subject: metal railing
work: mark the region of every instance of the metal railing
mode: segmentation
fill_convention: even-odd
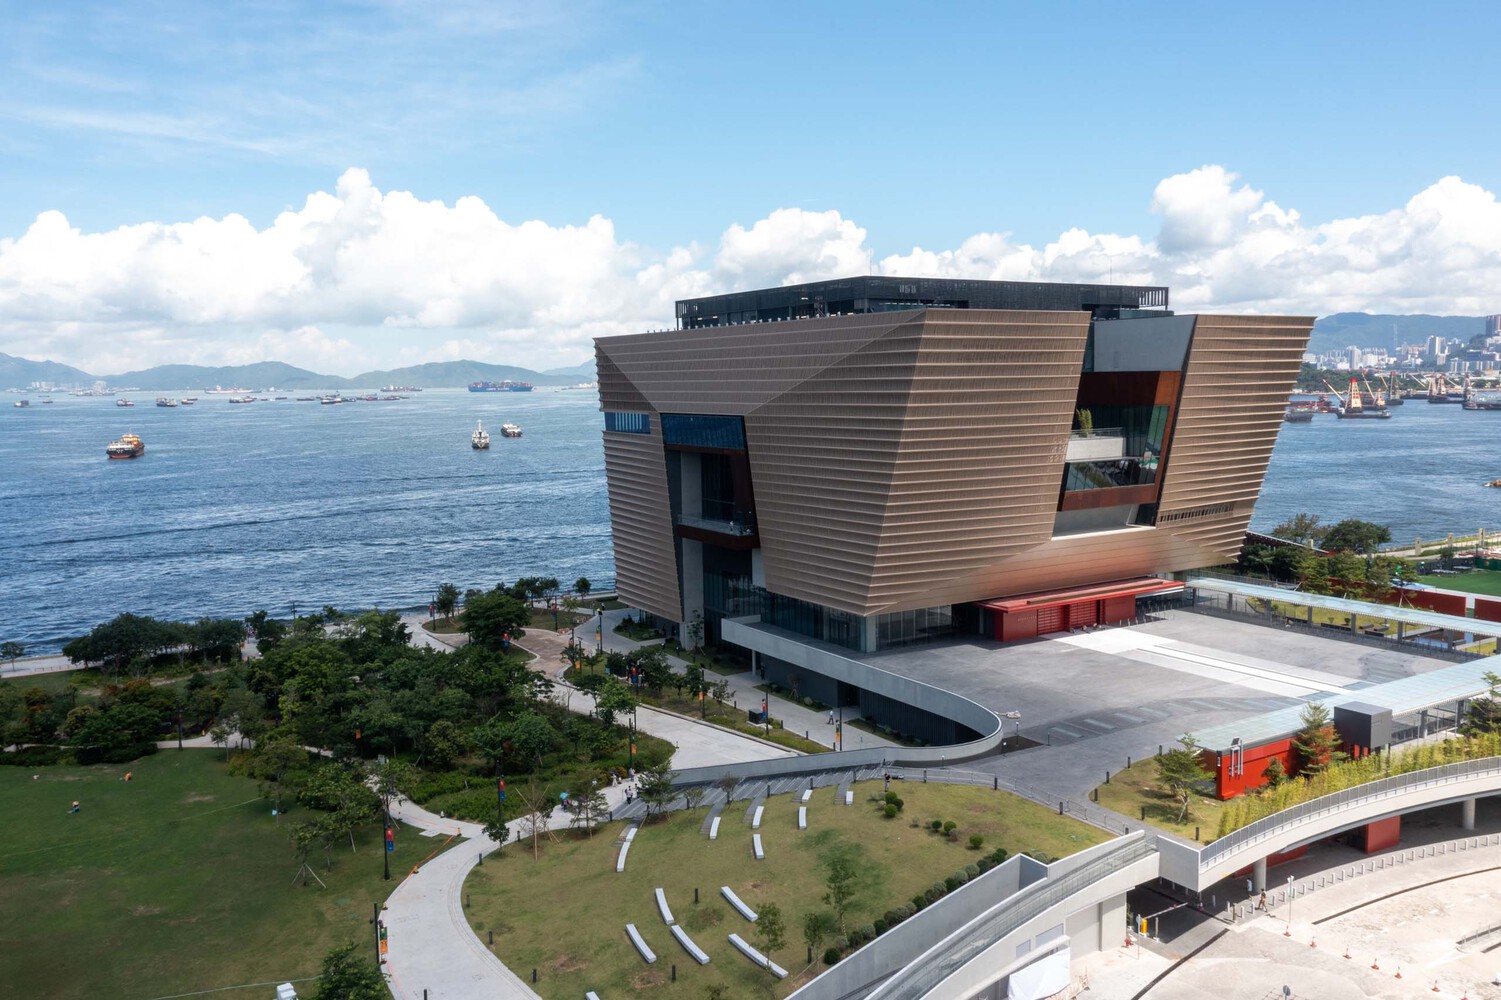
[[[683,514],[675,516],[675,523],[682,526],[742,537],[755,535],[757,531],[754,517],[742,514],[732,518],[721,518]]]
[[[1489,757],[1476,760],[1453,763],[1381,779],[1316,798],[1255,821],[1211,843],[1201,850],[1199,857],[1200,871],[1204,870],[1225,855],[1260,842],[1276,834],[1352,808],[1358,805],[1408,793],[1421,788],[1452,783],[1487,774],[1501,775],[1501,757]]]
[[[1088,430],[1076,428],[1070,431],[1070,439],[1124,438],[1124,428],[1095,428]]]
[[[1135,838],[1057,880],[1045,879],[1024,888],[942,942],[881,985],[871,996],[871,1000],[918,1000],[990,947],[1028,922],[1087,887],[1154,853],[1155,848],[1144,839]]]

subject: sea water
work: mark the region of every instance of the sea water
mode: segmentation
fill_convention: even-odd
[[[597,395],[541,388],[529,394],[430,390],[400,401],[324,405],[292,399],[240,405],[200,393],[197,405],[164,410],[140,393],[133,408],[118,408],[110,398],[31,397],[31,408],[0,407],[0,635],[46,651],[123,611],[179,620],[292,609],[426,606],[439,583],[485,588],[526,575],[551,575],[566,583],[585,575],[598,587],[614,579]],[[1389,524],[1398,543],[1501,526],[1501,490],[1483,486],[1501,475],[1501,415],[1415,401],[1396,409],[1391,420],[1340,421],[1328,414],[1282,428],[1252,526],[1264,531],[1299,511]],[[127,430],[141,434],[148,450],[139,460],[107,460],[104,446]],[[487,452],[469,447],[476,419],[482,419],[493,443]],[[501,438],[502,422],[521,424],[523,438]]]

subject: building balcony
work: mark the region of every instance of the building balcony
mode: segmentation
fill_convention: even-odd
[[[1125,454],[1125,440],[1123,430],[1118,428],[1098,429],[1087,432],[1080,430],[1072,431],[1067,447],[1066,459],[1069,463],[1101,461],[1124,458]]]
[[[743,512],[738,512],[715,516],[708,514],[699,515],[679,514],[674,518],[675,524],[681,527],[741,538],[753,537],[758,533],[754,515]]]

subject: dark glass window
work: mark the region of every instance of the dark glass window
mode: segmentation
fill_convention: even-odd
[[[606,411],[605,415],[605,431],[644,434],[650,434],[650,415],[643,413],[615,412]]]
[[[743,418],[738,416],[703,415],[693,414],[661,414],[661,424],[664,443],[669,446],[695,447],[734,450],[746,450]]]

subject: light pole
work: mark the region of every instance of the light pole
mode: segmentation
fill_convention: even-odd
[[[634,755],[636,748],[636,706],[633,702],[632,709],[632,717],[629,747],[628,769],[634,777]]]
[[[1289,876],[1287,880],[1288,903],[1287,926],[1284,936],[1291,937],[1291,921],[1293,905],[1293,888],[1294,876]]]
[[[382,855],[384,864],[383,875],[383,880],[388,882],[391,878],[389,860],[394,846],[389,807],[390,789],[389,776],[382,776],[386,779],[383,783],[383,792],[384,840]]]
[[[603,611],[602,606],[597,606],[597,618],[596,631],[597,653],[602,653],[602,633]]]

